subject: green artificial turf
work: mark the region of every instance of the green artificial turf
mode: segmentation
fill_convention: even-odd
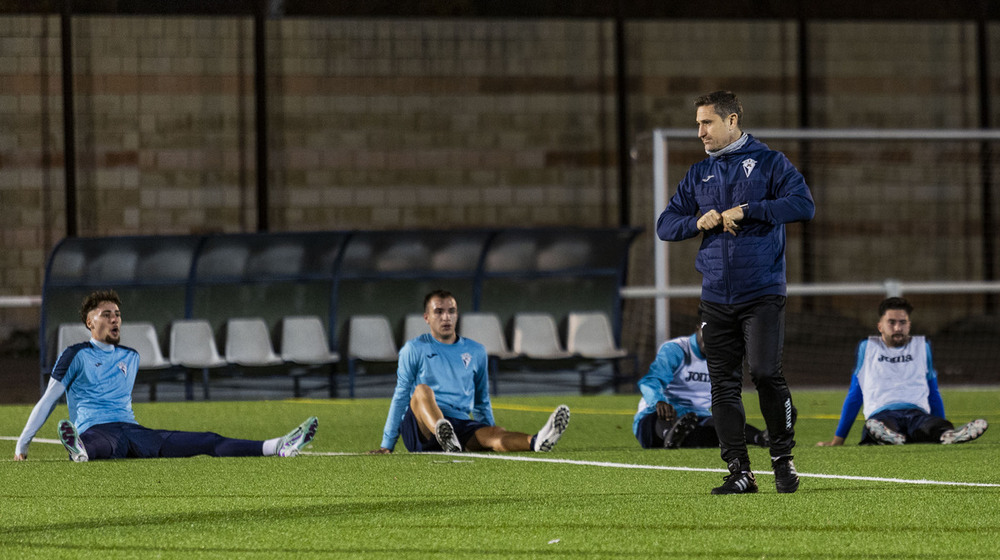
[[[765,449],[750,450],[761,491],[757,495],[711,496],[724,473],[718,450],[640,450],[630,430],[638,396],[556,397],[504,397],[493,400],[497,423],[511,429],[534,433],[555,405],[565,402],[573,409],[569,430],[552,453],[447,455],[406,453],[401,445],[393,456],[364,455],[379,444],[389,400],[324,400],[135,404],[138,421],[150,427],[216,431],[228,436],[258,439],[279,436],[312,414],[320,418],[318,434],[307,453],[294,459],[269,458],[126,460],[73,464],[59,444],[33,443],[27,463],[12,461],[14,441],[0,440],[0,558],[392,558],[784,558],[994,559],[1000,549],[1000,427],[994,427],[973,444],[858,447],[861,422],[856,422],[846,447],[820,448],[814,444],[833,435],[844,391],[800,391],[793,393],[798,409],[796,464],[803,480],[797,494],[776,494]],[[979,417],[1000,422],[1000,390],[943,390],[948,417],[958,424]],[[0,407],[0,436],[18,436],[31,408],[26,406]],[[37,437],[52,439],[66,408],[60,405]],[[748,421],[763,427],[753,394],[747,396]]]

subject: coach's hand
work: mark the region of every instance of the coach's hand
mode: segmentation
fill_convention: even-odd
[[[718,226],[722,223],[722,215],[716,210],[712,209],[701,216],[696,223],[697,228],[702,231],[708,231]]]
[[[27,454],[17,454],[17,452],[14,456],[14,460],[17,461],[25,461],[27,458]]]
[[[737,206],[724,211],[721,215],[724,231],[731,233],[732,235],[736,235],[740,227],[737,223],[744,218],[744,212],[742,207]]]
[[[834,436],[833,440],[829,441],[823,441],[817,442],[816,446],[838,446],[844,444],[844,438],[838,436]]]
[[[369,451],[368,454],[372,455],[377,454],[391,454],[392,450],[385,448],[380,448]]]

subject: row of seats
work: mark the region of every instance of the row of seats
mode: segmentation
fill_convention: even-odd
[[[503,326],[497,314],[486,312],[467,312],[460,315],[458,327],[459,335],[475,340],[484,346],[490,359],[491,376],[496,390],[498,362],[509,360],[557,360],[580,359],[600,362],[611,361],[615,372],[612,383],[618,382],[618,359],[631,357],[635,362],[635,356],[616,344],[609,318],[602,312],[571,312],[567,314],[565,344],[563,344],[555,319],[548,313],[518,313],[513,316],[511,344],[508,345]],[[361,315],[350,318],[348,329],[348,355],[349,391],[353,398],[359,362],[387,362],[398,360],[398,350],[392,335],[392,327],[387,317],[380,315]],[[403,342],[430,331],[421,314],[410,314],[404,319]],[[586,370],[581,369],[581,391],[587,391]],[[633,363],[633,375],[636,367]]]
[[[314,368],[339,362],[340,354],[329,350],[327,335],[321,320],[315,316],[292,316],[281,319],[280,353],[275,352],[267,324],[262,318],[235,318],[227,321],[224,354],[219,353],[211,323],[203,319],[178,320],[171,323],[169,341],[169,356],[164,357],[155,327],[149,322],[129,322],[123,326],[120,344],[134,349],[140,354],[140,371],[184,368],[187,400],[193,399],[192,370],[201,370],[204,398],[209,399],[209,370],[229,366],[258,367],[285,365],[293,366],[290,372],[293,382],[293,392],[296,397],[302,396],[300,379]],[[59,326],[56,344],[60,351],[70,345],[90,339],[90,332],[80,323],[66,323]],[[334,371],[329,368],[330,395],[336,397]],[[155,401],[155,379],[150,379],[150,399]]]
[[[288,365],[294,382],[294,396],[302,396],[300,378],[319,366],[332,365],[328,368],[330,396],[337,396],[333,365],[341,361],[341,354],[329,348],[327,333],[321,320],[315,316],[283,317],[280,323],[280,346],[275,350],[267,323],[262,318],[231,318],[226,323],[224,353],[219,353],[211,324],[205,319],[178,320],[170,324],[169,356],[164,356],[155,327],[148,322],[130,322],[123,326],[121,344],[136,349],[140,355],[140,370],[162,370],[181,368],[185,370],[187,399],[193,399],[192,370],[201,370],[204,398],[209,399],[209,370],[226,366],[257,367]],[[554,318],[546,313],[517,313],[512,320],[512,344],[508,345],[500,319],[495,313],[469,312],[461,315],[458,330],[459,334],[482,343],[490,357],[491,373],[495,384],[499,361],[516,359],[541,360],[561,360],[577,358],[601,361],[614,360],[616,373],[618,360],[631,355],[615,343],[609,319],[603,312],[572,312],[568,314],[566,344],[562,343]],[[346,349],[349,378],[349,396],[354,397],[360,362],[395,362],[399,356],[390,320],[382,315],[357,315],[348,320]],[[89,340],[90,332],[79,322],[60,325],[57,342],[60,351],[69,345]],[[404,319],[403,342],[430,330],[421,314],[411,314]],[[155,400],[155,383],[151,383],[151,400]],[[585,384],[582,372],[581,385]]]

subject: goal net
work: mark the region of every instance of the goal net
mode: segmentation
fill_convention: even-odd
[[[930,336],[941,381],[1000,382],[995,364],[1000,362],[1000,319],[998,315],[1000,256],[1000,131],[896,130],[775,130],[750,131],[755,137],[785,154],[804,174],[816,204],[816,217],[808,223],[787,225],[788,292],[785,361],[790,382],[845,383],[852,369],[855,347],[862,337],[875,333],[878,302],[888,295],[904,295],[914,304],[913,333]],[[693,129],[663,129],[641,137],[633,151],[632,221],[646,230],[632,248],[623,333],[647,362],[664,338],[692,333],[696,322],[701,276],[693,267],[699,239],[667,244],[655,238],[655,220],[691,165],[706,157]]]

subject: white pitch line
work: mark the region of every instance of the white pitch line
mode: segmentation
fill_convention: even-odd
[[[427,452],[428,455],[441,455],[457,457],[528,462],[535,462],[611,468],[697,472],[728,473],[727,469],[686,467],[605,462],[496,454]],[[978,487],[1000,487],[1000,484],[929,480],[925,479],[909,479],[809,473],[798,472],[798,477],[877,482],[886,482],[903,484]],[[302,451],[299,455],[308,456],[356,456],[369,455],[365,452],[314,452]],[[61,444],[60,440],[36,438],[32,442]],[[0,440],[16,441],[18,437],[0,436]],[[773,476],[772,471],[754,471],[755,473]]]
[[[555,463],[612,468],[682,471],[693,472],[712,472],[727,473],[729,470],[717,469],[634,464],[575,460],[504,455],[492,455],[473,453],[444,453],[448,455],[500,460]],[[941,485],[954,486],[987,487],[1000,487],[1000,484],[925,480],[927,479],[908,479],[873,477],[843,475],[815,474],[798,472],[799,477],[805,477],[878,482],[892,482],[906,484]],[[755,471],[755,474],[773,475],[772,471]]]
[[[61,446],[61,441],[56,439],[38,438],[32,439],[32,443],[36,442],[50,444],[60,444]],[[20,438],[16,436],[0,436],[0,440],[16,441]]]

